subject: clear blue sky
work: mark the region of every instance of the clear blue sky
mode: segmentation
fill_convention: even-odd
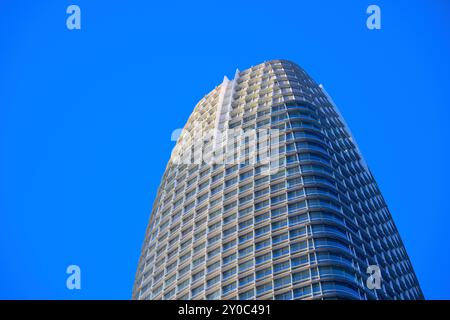
[[[450,298],[450,227],[449,182],[450,32],[450,2],[445,0],[301,1],[173,1],[1,0],[0,5],[0,298],[77,299],[111,298],[130,299],[135,271],[153,200],[172,147],[170,132],[183,126],[197,101],[222,81],[224,74],[232,78],[236,68],[243,69],[267,60],[281,58],[296,61],[319,83],[323,83],[338,105],[352,130],[391,210],[427,298]],[[372,32],[366,28],[366,7],[374,2],[382,9],[382,30]],[[82,290],[67,291],[65,269],[70,264],[80,265],[82,273]],[[69,31],[66,27],[66,8],[70,3],[81,6],[82,31]]]

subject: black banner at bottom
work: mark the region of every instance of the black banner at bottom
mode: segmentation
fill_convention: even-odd
[[[5,315],[7,311],[12,311],[16,316],[26,312],[31,312],[35,315],[41,313],[45,315],[56,315],[60,318],[66,315],[81,317],[98,315],[103,318],[110,315],[117,316],[126,316],[127,318],[137,312],[148,316],[148,319],[233,319],[267,319],[300,318],[311,315],[318,318],[333,317],[360,318],[367,317],[384,318],[388,315],[392,317],[398,314],[403,318],[409,314],[416,317],[422,314],[428,317],[434,314],[443,314],[450,306],[449,301],[333,301],[243,301],[124,301],[91,300],[55,301],[39,301],[0,301],[0,307]]]

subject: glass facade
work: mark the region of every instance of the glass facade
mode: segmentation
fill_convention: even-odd
[[[198,103],[179,137],[161,182],[147,229],[133,289],[133,299],[422,299],[423,295],[409,259],[385,202],[344,121],[327,93],[298,66],[290,61],[273,60],[237,73],[232,81],[227,79]],[[214,153],[223,146],[222,142],[230,143],[230,129],[239,129],[245,137],[247,132],[264,132],[265,128],[276,132],[276,142],[263,146],[255,144],[258,150],[266,148],[272,156],[276,144],[277,170],[272,170],[272,157],[268,162],[250,161],[251,142],[234,153],[223,152],[221,161],[206,161],[205,154]],[[366,271],[369,266],[378,266],[382,276],[380,289],[369,289],[366,282],[369,275]],[[185,145],[194,140],[200,143],[203,156],[197,162],[196,151]],[[197,131],[213,133],[195,138]]]

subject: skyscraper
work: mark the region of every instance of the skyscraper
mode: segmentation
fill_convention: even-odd
[[[385,202],[348,128],[328,94],[297,65],[286,60],[272,60],[235,74],[234,80],[224,79],[223,83],[200,100],[178,138],[157,193],[142,250],[133,290],[133,299],[422,299],[423,295],[409,259]]]

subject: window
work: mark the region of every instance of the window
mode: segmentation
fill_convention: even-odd
[[[208,295],[207,295],[206,299],[209,300],[216,300],[220,299],[220,290],[218,290],[214,292]]]
[[[233,202],[225,206],[224,207],[224,212],[226,212],[230,210],[235,207],[236,207],[237,203],[237,201],[233,201]]]
[[[262,178],[260,178],[255,180],[255,185],[258,186],[262,184],[268,183],[269,182],[269,178],[270,177],[266,176]]]
[[[238,166],[236,165],[233,166],[226,169],[226,175],[229,175],[235,172],[236,170],[237,172]]]
[[[270,119],[264,119],[266,120],[258,121],[257,124],[257,128],[259,128],[269,124],[270,123]]]
[[[291,251],[292,253],[307,249],[308,248],[308,244],[306,240],[291,245]]]
[[[321,278],[331,277],[335,277],[338,276],[346,278],[350,280],[354,280],[356,279],[355,274],[341,267],[333,266],[321,266],[323,267],[319,267],[319,271]]]
[[[272,290],[272,283],[268,283],[261,285],[257,287],[257,294],[259,295],[265,293],[266,293],[271,290]]]
[[[231,248],[233,248],[236,244],[236,240],[233,240],[228,242],[224,244],[223,245],[223,250],[224,252]]]
[[[237,194],[237,190],[233,190],[229,192],[224,195],[224,200],[227,200],[231,198]]]
[[[285,248],[281,248],[273,251],[273,257],[276,258],[277,258],[286,254],[289,254],[289,247],[283,247]]]
[[[255,230],[255,233],[256,237],[257,237],[269,232],[270,231],[270,227],[268,226],[263,226],[265,227],[261,227]]]
[[[255,198],[258,198],[264,195],[269,193],[269,188],[266,188],[255,192]]]
[[[208,253],[208,259],[210,259],[214,257],[215,256],[220,253],[220,248],[217,248],[213,250]]]
[[[302,178],[298,177],[300,178],[296,178],[290,179],[288,181],[288,185],[289,187],[293,187],[299,185],[303,184],[302,183]]]
[[[346,292],[353,295],[357,297],[359,297],[359,295],[358,291],[351,286],[343,283],[337,282],[323,282],[322,285],[322,289],[324,292],[329,291],[341,291]]]
[[[291,239],[298,237],[305,236],[307,232],[306,231],[306,227],[302,227],[300,228],[294,229],[289,232],[289,234]]]
[[[188,266],[184,267],[178,271],[178,276],[181,277],[187,273],[190,269],[190,265],[186,265]]]
[[[271,198],[272,205],[282,202],[286,200],[286,194],[284,194],[274,197]]]
[[[287,211],[285,206],[277,209],[275,209],[271,211],[271,215],[272,217],[276,217],[281,215]]]
[[[294,191],[288,192],[288,198],[289,200],[294,199],[300,197],[304,197],[305,195],[304,190],[302,189],[298,190],[296,190]]]
[[[259,210],[265,207],[269,206],[269,200],[266,200],[255,204],[255,210]]]
[[[253,233],[252,231],[248,233],[239,237],[239,244],[243,243],[251,239],[253,239]]]
[[[264,277],[272,274],[272,270],[271,267],[270,267],[263,269],[256,272],[256,279],[259,279],[264,278]]]
[[[213,278],[207,281],[207,286],[208,288],[219,282],[220,282],[220,275],[219,275],[217,276],[216,276]]]
[[[209,174],[209,168],[205,170],[200,173],[200,178],[202,178]]]
[[[337,206],[332,202],[328,200],[316,199],[310,199],[312,200],[308,200],[308,204],[311,208],[322,207],[329,208],[333,209],[337,211],[341,211],[341,208]]]
[[[292,167],[288,169],[287,170],[288,176],[300,173],[299,167],[297,166],[293,167]]]
[[[315,246],[318,247],[336,247],[341,248],[347,251],[347,252],[351,252],[346,244],[338,240],[326,238],[317,238],[319,239],[315,239]]]
[[[191,198],[192,196],[196,194],[196,190],[195,189],[189,192],[185,195],[185,200],[187,200]]]
[[[309,261],[308,256],[309,255],[304,255],[299,257],[293,258],[291,260],[291,264],[293,268],[296,267],[308,264]]]
[[[291,204],[289,204],[288,209],[289,213],[293,213],[302,209],[306,208],[306,202],[304,201],[299,201]]]
[[[167,286],[168,286],[173,283],[175,279],[175,275],[172,276],[165,281],[166,285]]]
[[[221,224],[221,221],[217,221],[219,222],[213,224],[209,226],[208,230],[210,231],[208,232],[211,232],[219,228],[220,228]]]
[[[204,272],[203,270],[199,272],[198,272],[192,276],[192,282],[194,282],[200,279],[204,276]]]
[[[294,298],[299,298],[307,296],[311,294],[311,288],[308,284],[308,286],[303,287],[295,289],[294,288],[293,295],[294,293]]]
[[[211,189],[211,196],[215,195],[216,194],[222,190],[222,185],[220,185],[216,187]]]
[[[252,183],[248,183],[250,184],[247,184],[239,188],[240,193],[242,193],[250,189],[251,187],[252,189]]]
[[[289,226],[294,226],[305,222],[308,221],[308,215],[305,213],[298,215],[289,217]],[[312,212],[311,214],[313,214]]]
[[[342,218],[335,214],[330,212],[317,211],[315,212],[311,212],[311,220],[325,220],[325,219],[339,222],[342,224],[344,220]]]
[[[229,264],[230,263],[236,260],[237,255],[236,254],[235,252],[234,254],[232,254],[223,258],[223,265]]]
[[[292,300],[292,291],[288,291],[288,292],[281,294],[275,295],[275,300]]]
[[[227,188],[235,184],[236,182],[237,184],[237,177],[233,178],[229,180],[225,181],[225,187]]]
[[[214,182],[215,182],[222,178],[223,177],[223,173],[219,173],[221,174],[218,174],[212,177],[211,181]]]
[[[195,202],[193,202],[188,205],[184,207],[185,213],[189,212],[191,210],[195,207]]]
[[[227,279],[233,275],[236,274],[237,269],[238,268],[234,267],[230,269],[226,271],[225,270],[222,274],[223,278],[223,280]]]
[[[311,142],[299,142],[295,143],[297,150],[307,149],[312,150],[317,150],[323,152],[323,153],[327,153],[327,150],[319,144]]]
[[[258,224],[260,222],[265,220],[269,218],[269,213],[264,213],[266,214],[262,214],[255,217],[255,223]]]
[[[240,249],[239,252],[239,258],[247,256],[247,255],[252,253],[253,251],[253,246],[250,246],[243,249]]]
[[[239,280],[239,286],[244,286],[248,284],[249,283],[253,282],[254,278],[254,275],[252,274],[250,275],[249,275],[240,279]]]
[[[272,230],[276,230],[281,228],[287,225],[287,220],[285,219],[281,220],[276,222],[274,222],[270,225],[272,225]]]
[[[291,156],[287,156],[286,159],[287,164],[291,164],[292,163],[297,162],[297,156],[295,155],[289,155]],[[290,173],[289,169],[288,171],[288,175]],[[298,171],[298,168],[297,169]],[[292,172],[291,173],[292,175]]]
[[[211,220],[220,215],[221,213],[221,209],[217,209],[219,210],[216,210],[210,213],[209,215],[209,219]]]
[[[285,262],[275,264],[273,268],[274,268],[274,272],[279,272],[283,271],[287,269],[289,269],[290,265],[289,261],[285,261]]]
[[[221,236],[219,235],[221,234],[217,235],[209,239],[208,240],[208,244],[211,245],[215,243],[219,240],[220,240]]]
[[[278,172],[272,175],[271,174],[271,179],[274,180],[276,180],[277,179],[285,176],[285,170],[279,170]],[[280,162],[284,162],[284,159],[280,159]]]
[[[340,229],[336,227],[328,225],[313,225],[312,227],[312,231],[314,234],[321,233],[333,233],[343,237],[343,238],[347,238],[346,233],[344,232]]]
[[[236,213],[233,214],[224,218],[224,224],[227,224],[233,221],[237,217]]]
[[[205,248],[206,244],[204,241],[203,243],[195,247],[193,251],[194,251],[194,255],[199,252],[204,248]]]
[[[201,183],[198,188],[200,190],[198,190],[199,192],[206,188],[209,184],[209,181],[207,181],[202,183]]]
[[[236,226],[234,226],[228,229],[223,231],[223,237],[225,238],[231,235],[236,232]]]
[[[276,236],[272,237],[272,242],[273,244],[277,244],[282,242],[288,239],[288,233],[286,233]]]
[[[207,270],[208,272],[212,272],[213,271],[219,267],[220,267],[220,261],[213,263],[212,265],[208,266]]]
[[[299,155],[300,161],[311,161],[311,160],[328,164],[330,163],[330,161],[324,157],[317,154],[306,153],[302,153],[300,154]]]
[[[178,291],[180,291],[187,287],[189,283],[189,279],[187,279],[182,282],[178,284]]]
[[[168,300],[169,299],[174,295],[175,291],[175,289],[173,289],[171,290],[164,295],[164,299]]]
[[[257,265],[260,264],[261,264],[271,259],[271,254],[270,252],[263,255],[259,256],[258,255],[255,259]]]
[[[271,243],[270,239],[266,239],[268,240],[261,241],[256,243],[255,246],[256,250],[260,250],[261,249],[267,247],[271,245]]]
[[[240,181],[242,181],[252,176],[253,176],[253,171],[249,171],[240,175]]]
[[[247,203],[253,199],[253,195],[251,194],[246,196],[245,196],[239,199],[239,205],[243,205],[243,204]]]
[[[293,280],[293,282],[299,282],[304,281],[310,278],[309,268],[308,270],[300,271],[302,272],[297,272],[292,274]]]
[[[199,204],[206,200],[208,197],[209,199],[209,194],[207,193],[201,196],[197,199],[197,203]]]
[[[201,230],[200,232],[198,232],[194,235],[194,239],[195,241],[201,239],[206,233],[206,229]]]
[[[343,255],[335,253],[327,252],[319,252],[315,255],[317,255],[317,260],[320,261],[328,261],[326,260],[332,261],[336,261],[346,263],[349,265],[353,264],[352,263],[351,259],[350,259]]]
[[[225,295],[229,293],[235,289],[236,289],[236,283],[234,282],[232,283],[227,285],[223,287],[223,294]]]
[[[285,182],[280,182],[282,183],[275,184],[271,186],[271,191],[273,192],[283,189],[285,186]]]
[[[191,294],[192,296],[193,297],[202,292],[203,290],[203,284],[193,289],[192,290]]]
[[[253,219],[249,219],[249,220],[244,221],[240,223],[239,224],[239,230],[245,229],[246,228],[252,225],[253,225]]]
[[[240,294],[239,295],[239,299],[242,300],[248,300],[254,297],[254,290],[253,288]]]
[[[190,252],[185,254],[179,258],[180,264],[187,260],[190,256]]]
[[[239,272],[242,272],[252,267],[253,265],[253,260],[249,260],[249,261],[239,264]]]
[[[330,190],[323,188],[316,187],[312,188],[313,187],[307,187],[306,190],[306,195],[324,195],[336,198],[338,198],[338,194]]]

